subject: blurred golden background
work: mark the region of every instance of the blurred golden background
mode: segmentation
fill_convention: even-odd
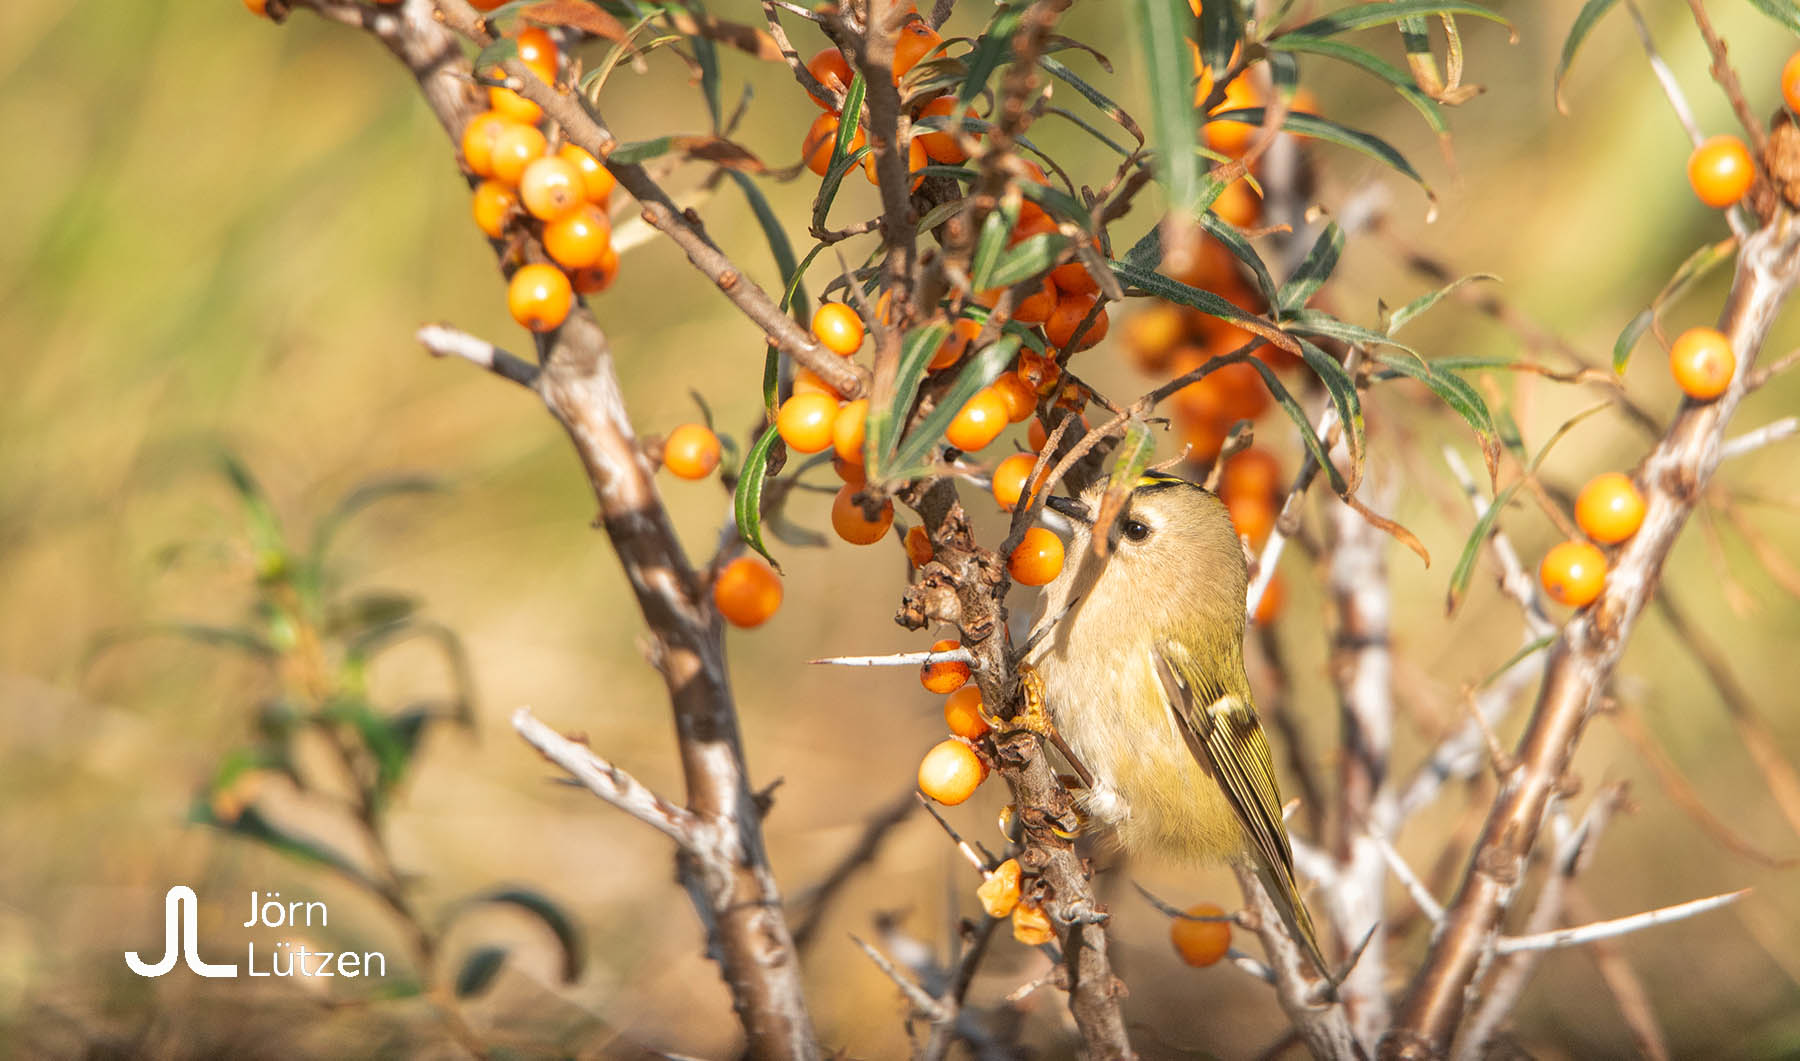
[[[394,923],[377,904],[330,874],[186,820],[192,795],[248,736],[268,677],[233,654],[159,637],[88,655],[100,633],[160,619],[241,622],[252,595],[239,506],[214,469],[222,447],[252,467],[295,534],[361,481],[393,472],[441,476],[449,492],[380,505],[351,526],[340,545],[346,580],[415,594],[466,642],[478,692],[478,732],[433,731],[396,800],[387,835],[431,918],[462,896],[523,881],[562,904],[584,931],[585,973],[565,986],[542,927],[497,911],[458,922],[445,962],[482,942],[515,941],[514,958],[469,1014],[494,1040],[603,1054],[640,1046],[711,1058],[732,1053],[737,1028],[663,839],[554,777],[505,721],[523,703],[671,796],[681,789],[662,684],[635,647],[641,624],[564,437],[532,397],[466,365],[428,360],[411,334],[436,319],[525,351],[447,142],[398,66],[367,37],[301,13],[277,28],[230,1],[22,2],[0,6],[0,120],[18,147],[0,176],[0,332],[10,383],[0,395],[0,1055],[77,1055],[96,1042],[164,1056],[453,1053],[439,1025],[417,1000],[355,1004],[364,985],[339,981],[324,991],[131,976],[120,952],[155,949],[162,892],[184,882],[201,893],[202,940],[228,938],[249,889],[328,901],[339,946],[404,952]],[[1727,233],[1685,187],[1686,143],[1621,12],[1599,26],[1572,70],[1567,118],[1550,101],[1551,77],[1575,4],[1500,3],[1520,32],[1463,21],[1470,79],[1487,91],[1453,113],[1453,164],[1408,106],[1343,66],[1301,61],[1326,115],[1390,138],[1439,192],[1435,223],[1419,190],[1363,157],[1315,145],[1327,206],[1385,185],[1387,234],[1353,236],[1331,293],[1338,314],[1364,324],[1436,285],[1403,267],[1403,246],[1500,278],[1506,305],[1604,365],[1617,334],[1694,248]],[[785,895],[796,897],[839,861],[873,815],[912,788],[917,757],[942,734],[939,704],[907,671],[812,669],[809,657],[926,648],[891,622],[907,568],[892,538],[866,550],[776,548],[788,571],[785,607],[766,627],[728,636],[754,782],[782,781],[767,831]],[[1578,758],[1585,800],[1604,780],[1630,780],[1637,811],[1613,823],[1583,881],[1603,917],[1751,885],[1741,905],[1622,941],[1677,1056],[1790,1056],[1800,1048],[1800,894],[1791,875],[1727,851],[1674,802],[1615,724],[1594,723]],[[1443,619],[1446,582],[1472,521],[1437,453],[1444,440],[1476,459],[1467,430],[1415,393],[1390,384],[1369,397],[1370,467],[1407,483],[1394,514],[1430,548],[1432,567],[1390,548],[1399,672],[1421,712],[1454,723],[1460,691],[1517,650],[1519,618],[1483,563],[1457,616]],[[596,299],[639,431],[652,434],[694,417],[694,387],[728,429],[750,423],[758,404],[761,338],[669,245],[657,241],[626,254],[618,283]],[[906,936],[943,948],[949,913],[976,914],[970,874],[933,823],[913,813],[832,908],[806,959],[824,1043],[864,1058],[904,1054],[903,1004],[848,934],[883,941],[873,917],[891,911]],[[1285,1026],[1271,994],[1231,968],[1187,969],[1169,951],[1166,922],[1123,883],[1127,874],[1171,902],[1236,901],[1229,875],[1130,865],[1107,876],[1129,1013],[1145,1055],[1251,1056]],[[1800,753],[1792,684],[1800,608],[1717,507],[1686,529],[1665,584],[1728,658],[1792,762]],[[1768,853],[1800,853],[1705,675],[1654,615],[1635,636],[1613,695],[1637,710],[1708,806]],[[1517,1013],[1519,1042],[1546,1057],[1624,1054],[1631,1040],[1588,953],[1550,954]],[[1318,573],[1291,553],[1280,633],[1315,754],[1336,744]],[[623,139],[705,129],[704,103],[666,53],[610,82],[601,109]],[[1772,552],[1800,567],[1792,441],[1728,463],[1717,481]],[[738,138],[772,164],[791,163],[813,109],[784,71],[726,51],[727,99],[746,81],[755,93]],[[1714,17],[1759,111],[1778,107],[1777,71],[1796,41],[1747,5],[1715,3]],[[1601,391],[1497,371],[1476,375],[1534,450]],[[1647,441],[1612,409],[1585,420],[1544,465],[1547,481],[1572,491],[1598,471],[1632,466]],[[1709,132],[1734,127],[1682,4],[1649,12],[1659,44]],[[1452,299],[1413,326],[1411,341],[1429,357],[1519,354],[1521,335]],[[1124,100],[1140,100],[1130,25],[1108,4],[1087,2],[1063,26],[1116,61],[1113,77],[1076,52],[1065,59]],[[716,237],[765,288],[779,285],[752,215],[729,185],[699,208]],[[663,477],[664,494],[694,555],[708,556],[730,507],[724,490]],[[408,647],[373,674],[378,704],[444,688],[438,659]],[[988,1005],[1044,971],[1041,956],[998,938],[972,998]],[[1069,124],[1046,119],[1031,134],[1085,182],[1102,183],[1111,165]],[[1678,397],[1648,338],[1624,378],[1632,397],[1663,417]],[[1053,1058],[1073,1050],[1060,997],[1046,989],[1031,998],[1026,1040]],[[1400,839],[1414,865],[1431,865],[1464,796],[1458,789]],[[1083,376],[1124,397],[1146,386],[1118,354],[1115,337],[1084,358]],[[1533,507],[1515,506],[1503,523],[1529,564],[1560,535]],[[1800,385],[1793,373],[1744,404],[1737,431],[1793,412]],[[1721,270],[1667,315],[1670,331],[1713,320],[1728,279]],[[812,180],[765,186],[801,249]],[[991,787],[948,816],[985,841],[1003,796]],[[1402,726],[1396,768],[1410,772],[1426,745]],[[828,497],[804,494],[792,512],[824,527]],[[1291,468],[1298,446],[1274,417],[1264,431]],[[984,13],[966,2],[946,32],[975,32]],[[755,23],[759,7],[739,1],[713,13]],[[1134,239],[1154,215],[1147,204],[1114,238]],[[859,180],[836,217],[874,203]],[[1800,336],[1789,321],[1765,353],[1777,357]],[[1017,589],[1015,629],[1032,613],[1033,593]],[[1397,62],[1392,32],[1365,41]]]

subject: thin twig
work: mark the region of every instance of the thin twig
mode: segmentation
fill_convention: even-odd
[[[1495,945],[1496,953],[1504,955],[1533,950],[1544,950],[1584,944],[1674,922],[1719,908],[1736,901],[1749,893],[1751,889],[1747,888],[1624,917],[1522,937],[1500,936]]]

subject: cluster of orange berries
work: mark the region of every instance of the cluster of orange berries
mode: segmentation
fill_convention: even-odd
[[[515,270],[508,287],[508,308],[517,322],[536,333],[554,330],[566,319],[575,295],[601,292],[611,284],[619,269],[619,255],[613,245],[608,203],[616,181],[610,172],[586,150],[567,142],[551,151],[552,128],[547,137],[540,106],[504,86],[488,87],[489,109],[472,118],[462,132],[461,149],[468,170],[482,179],[473,192],[471,212],[480,230],[497,240],[514,224],[528,226],[539,238],[553,263],[529,263]],[[518,57],[543,81],[554,84],[561,59],[555,43],[543,29],[529,26],[517,35]]]
[[[898,29],[891,72],[896,86],[919,62],[942,46],[942,37],[922,20],[915,9],[909,9],[906,20]],[[807,167],[820,177],[826,176],[843,117],[830,100],[808,94],[811,99],[827,111],[813,122],[803,138],[802,151]],[[906,147],[908,173],[916,173],[931,161],[956,165],[967,159],[953,133],[921,131],[911,137]],[[849,61],[835,46],[819,51],[807,64],[808,71],[823,86],[841,94],[847,91],[854,77]],[[913,118],[949,116],[955,108],[954,96],[940,96],[918,104]],[[865,175],[871,184],[879,183],[873,151],[862,160]],[[858,128],[846,153],[853,153],[867,144],[866,130]],[[914,178],[915,189],[922,178]]]
[[[1252,549],[1260,550],[1274,529],[1283,495],[1280,463],[1269,451],[1250,447],[1227,459],[1220,482],[1220,497],[1226,504],[1236,530],[1248,541]],[[1267,585],[1254,616],[1255,623],[1266,625],[1278,616],[1284,599],[1284,588],[1280,574],[1276,571]]]
[[[1699,199],[1710,207],[1725,208],[1737,203],[1749,192],[1755,181],[1756,167],[1749,149],[1740,138],[1726,133],[1707,138],[1690,155],[1687,172],[1691,188]],[[1800,117],[1800,52],[1796,52],[1783,66],[1780,77],[1780,88],[1783,100],[1790,112]]]
[[[928,692],[945,695],[944,718],[952,736],[930,749],[921,761],[918,772],[919,790],[944,805],[957,805],[967,800],[987,777],[989,768],[974,749],[973,742],[987,733],[990,727],[983,705],[979,687],[968,683],[972,669],[966,662],[929,660],[921,666],[920,682]],[[955,638],[934,642],[932,654],[955,652],[961,645]]]

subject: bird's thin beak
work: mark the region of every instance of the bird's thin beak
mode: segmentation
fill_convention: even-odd
[[[1061,496],[1051,496],[1045,501],[1046,507],[1068,518],[1084,525],[1091,525],[1092,519],[1088,505],[1079,499]]]

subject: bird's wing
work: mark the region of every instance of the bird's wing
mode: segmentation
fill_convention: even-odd
[[[1201,668],[1190,654],[1173,644],[1157,653],[1156,666],[1172,710],[1193,756],[1224,792],[1244,832],[1259,873],[1294,935],[1328,978],[1331,974],[1318,948],[1314,927],[1297,887],[1291,849],[1283,822],[1281,799],[1268,743],[1247,693],[1232,690],[1219,677]]]

